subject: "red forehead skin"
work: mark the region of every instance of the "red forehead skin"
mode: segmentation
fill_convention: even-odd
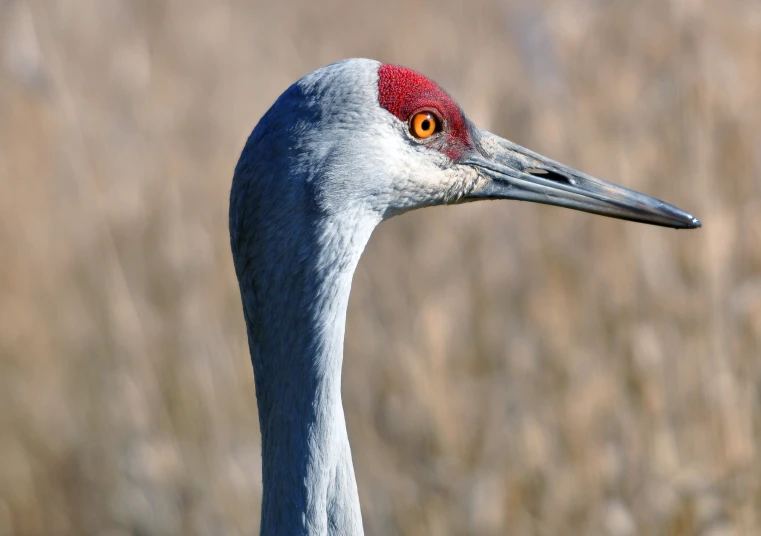
[[[473,145],[467,124],[458,106],[439,86],[424,76],[412,70],[396,65],[383,64],[378,70],[379,78],[378,84],[380,105],[402,121],[407,122],[414,113],[426,109],[437,111],[443,121],[443,129],[440,138],[432,145],[455,161],[461,158]]]

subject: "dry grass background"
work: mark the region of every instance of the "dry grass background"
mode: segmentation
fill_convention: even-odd
[[[257,533],[261,487],[259,439],[253,383],[226,226],[228,193],[234,164],[250,130],[279,93],[300,76],[341,57],[366,56],[417,68],[448,88],[478,124],[570,165],[671,201],[703,219],[702,231],[676,232],[529,204],[489,203],[420,211],[383,224],[375,233],[356,274],[348,319],[343,391],[367,534],[761,535],[761,4],[756,0],[383,1],[373,2],[142,0],[0,0],[0,535],[216,535]]]

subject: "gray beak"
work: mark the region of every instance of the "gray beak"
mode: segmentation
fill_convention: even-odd
[[[632,190],[598,179],[566,166],[485,131],[480,130],[478,140],[482,153],[469,156],[460,163],[473,167],[484,179],[469,196],[469,200],[486,199],[514,199],[564,207],[610,217],[661,226],[687,229],[701,227],[700,221],[690,214],[674,206]]]

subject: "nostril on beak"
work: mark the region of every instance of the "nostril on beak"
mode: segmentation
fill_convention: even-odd
[[[574,185],[577,183],[571,178],[556,172],[549,170],[534,168],[525,168],[523,172],[537,177],[562,183],[570,185]]]

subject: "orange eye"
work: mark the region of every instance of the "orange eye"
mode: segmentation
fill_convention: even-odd
[[[410,131],[415,138],[424,139],[428,138],[439,130],[439,121],[436,116],[429,112],[420,112],[415,114],[410,123]]]

